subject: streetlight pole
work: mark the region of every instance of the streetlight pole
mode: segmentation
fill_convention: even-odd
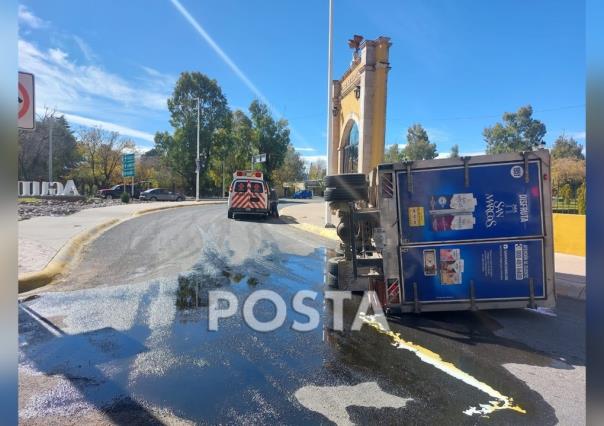
[[[200,158],[200,98],[197,98],[197,145],[196,168],[196,201],[199,201],[199,192]]]
[[[332,93],[333,95],[332,86],[333,49],[333,0],[329,0],[329,19],[328,42],[328,59],[327,88],[327,95],[328,99],[327,106],[327,130],[326,134],[327,144],[327,155],[326,174],[329,175],[334,172],[331,167],[332,153],[331,144],[332,136]],[[328,202],[325,202],[325,228],[333,227],[331,220],[331,213]]]

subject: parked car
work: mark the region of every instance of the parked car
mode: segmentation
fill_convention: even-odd
[[[119,199],[124,191],[124,184],[120,184],[106,189],[100,189],[97,193],[98,196],[105,199]],[[131,184],[126,184],[125,187],[126,192],[135,198],[139,198],[141,192],[141,188],[139,184],[135,184],[133,189]]]
[[[301,190],[294,193],[292,198],[297,199],[311,199],[313,195],[311,190]]]
[[[142,192],[140,195],[140,200],[157,201],[184,201],[186,197],[182,194],[177,192],[173,192],[163,188],[154,188]]]

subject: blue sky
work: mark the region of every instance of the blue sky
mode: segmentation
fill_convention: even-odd
[[[170,129],[166,100],[180,71],[201,71],[219,82],[232,108],[245,109],[257,96],[270,104],[276,116],[282,115],[290,121],[293,145],[310,160],[325,154],[327,38],[328,0],[286,1],[203,0],[55,1],[22,1],[19,10],[19,68],[36,74],[38,113],[47,106],[65,114],[73,127],[99,125],[133,138],[141,148],[151,148],[154,131]],[[462,153],[470,154],[484,151],[483,128],[500,120],[502,113],[530,103],[535,110],[534,117],[546,123],[548,145],[563,132],[585,143],[585,42],[584,3],[580,1],[536,0],[478,1],[417,0],[373,2],[334,0],[334,78],[340,76],[350,63],[351,53],[346,42],[354,33],[372,39],[382,35],[392,39],[388,93],[386,144],[405,143],[406,128],[416,121],[423,125],[443,155],[448,153],[453,144],[458,144]]]

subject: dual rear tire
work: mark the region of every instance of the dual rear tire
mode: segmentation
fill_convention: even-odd
[[[368,186],[365,174],[357,173],[350,173],[348,174],[330,175],[325,177],[324,181],[326,189],[324,196],[326,202],[344,202],[368,200]]]

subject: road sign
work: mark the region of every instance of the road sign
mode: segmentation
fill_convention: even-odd
[[[263,153],[263,154],[256,155],[252,157],[252,164],[261,163],[262,163],[266,162],[267,154]]]
[[[123,154],[122,157],[122,176],[125,177],[133,177],[135,174],[135,154],[133,153],[131,154]]]
[[[35,128],[35,107],[34,74],[23,72],[19,72],[18,87],[18,128],[32,130]]]

